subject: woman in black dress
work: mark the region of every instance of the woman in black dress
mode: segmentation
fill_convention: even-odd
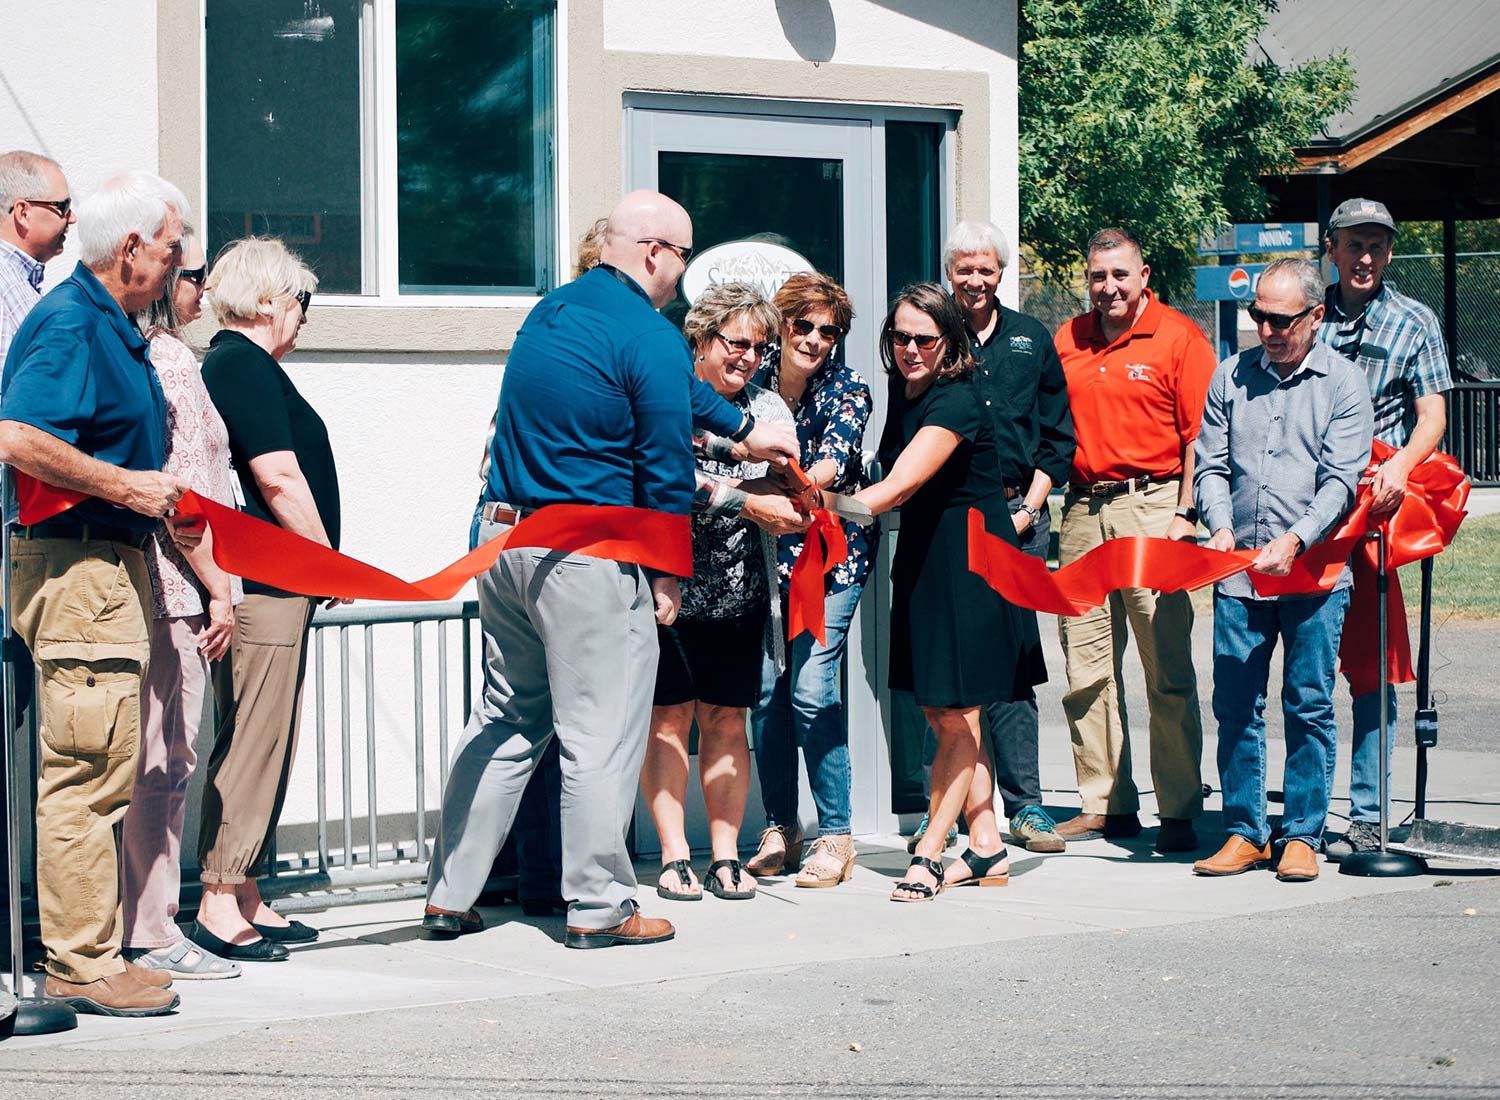
[[[979,508],[990,531],[1014,544],[1017,540],[1006,501],[994,440],[972,379],[974,363],[960,311],[938,284],[926,283],[907,287],[897,296],[881,330],[881,356],[891,380],[886,424],[880,447],[886,478],[856,495],[877,514],[901,506],[901,524],[892,571],[890,688],[912,691],[939,740],[932,772],[929,824],[906,876],[890,897],[897,902],[929,901],[947,885],[1004,885],[1008,876],[1008,858],[993,811],[991,774],[980,754],[980,709],[989,703],[1024,699],[1045,676],[1035,613],[1011,605],[968,568],[967,512]],[[969,848],[946,870],[939,861],[948,830],[962,810],[969,826]]]

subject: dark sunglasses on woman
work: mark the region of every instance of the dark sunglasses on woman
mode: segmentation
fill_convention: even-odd
[[[804,318],[799,318],[790,322],[791,331],[800,338],[808,335],[816,328],[820,336],[826,341],[835,342],[842,338],[844,334],[842,329],[835,325],[826,325],[816,326],[810,321]]]
[[[941,335],[929,334],[913,334],[898,330],[893,330],[891,335],[893,343],[900,348],[914,342],[919,349],[926,350],[933,348],[940,339]]]
[[[193,283],[201,289],[203,287],[206,277],[206,264],[193,269],[179,269],[176,277],[180,280],[186,280]]]

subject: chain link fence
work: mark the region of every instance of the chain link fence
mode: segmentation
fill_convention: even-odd
[[[1051,331],[1055,332],[1066,322],[1089,308],[1086,296],[1080,291],[1076,292],[1071,287],[1048,281],[1035,274],[1025,273],[1020,276],[1019,291],[1021,311],[1039,320]],[[1195,299],[1177,300],[1173,299],[1169,304],[1192,319],[1212,343],[1215,337],[1215,302],[1199,302]]]

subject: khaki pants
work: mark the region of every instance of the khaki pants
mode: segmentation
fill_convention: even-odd
[[[209,884],[239,884],[256,874],[280,816],[296,747],[306,660],[306,643],[314,603],[306,597],[247,594],[237,609],[231,652],[214,664],[213,677],[219,719],[205,783],[199,833],[200,881]]]
[[[63,980],[84,983],[123,972],[118,858],[114,828],[126,812],[133,788],[140,731],[140,689],[149,656],[148,613],[151,586],[141,550],[114,542],[12,537],[11,542],[14,627],[33,655],[39,673],[40,763],[36,803],[38,904],[48,972]]]
[[[1058,618],[1069,686],[1062,701],[1069,724],[1084,814],[1125,814],[1139,811],[1139,795],[1132,776],[1131,752],[1121,672],[1129,625],[1140,654],[1148,694],[1151,770],[1161,817],[1191,819],[1201,814],[1202,721],[1191,647],[1193,612],[1188,592],[1159,594],[1147,589],[1121,589],[1100,607],[1079,616]],[[1106,499],[1066,493],[1059,540],[1059,563],[1066,566],[1110,538],[1129,536],[1164,536],[1176,511],[1180,482],[1174,479]]]

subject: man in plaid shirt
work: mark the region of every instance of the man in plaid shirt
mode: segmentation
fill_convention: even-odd
[[[1356,197],[1339,205],[1330,219],[1326,242],[1327,253],[1340,279],[1327,289],[1325,317],[1318,338],[1361,367],[1368,381],[1375,414],[1375,438],[1400,449],[1378,469],[1373,480],[1374,515],[1391,513],[1405,496],[1408,473],[1439,445],[1446,429],[1446,392],[1452,386],[1446,349],[1438,319],[1430,308],[1400,293],[1382,279],[1396,235],[1396,225],[1384,203]],[[1353,698],[1353,744],[1351,758],[1351,825],[1344,839],[1328,845],[1331,859],[1378,846],[1380,742],[1378,690]],[[1395,743],[1396,703],[1394,686],[1388,687],[1389,744]]]
[[[76,220],[66,179],[56,163],[45,157],[22,150],[0,154],[0,363],[4,360],[8,348],[26,315],[40,298],[45,263],[62,252],[68,229]]]

